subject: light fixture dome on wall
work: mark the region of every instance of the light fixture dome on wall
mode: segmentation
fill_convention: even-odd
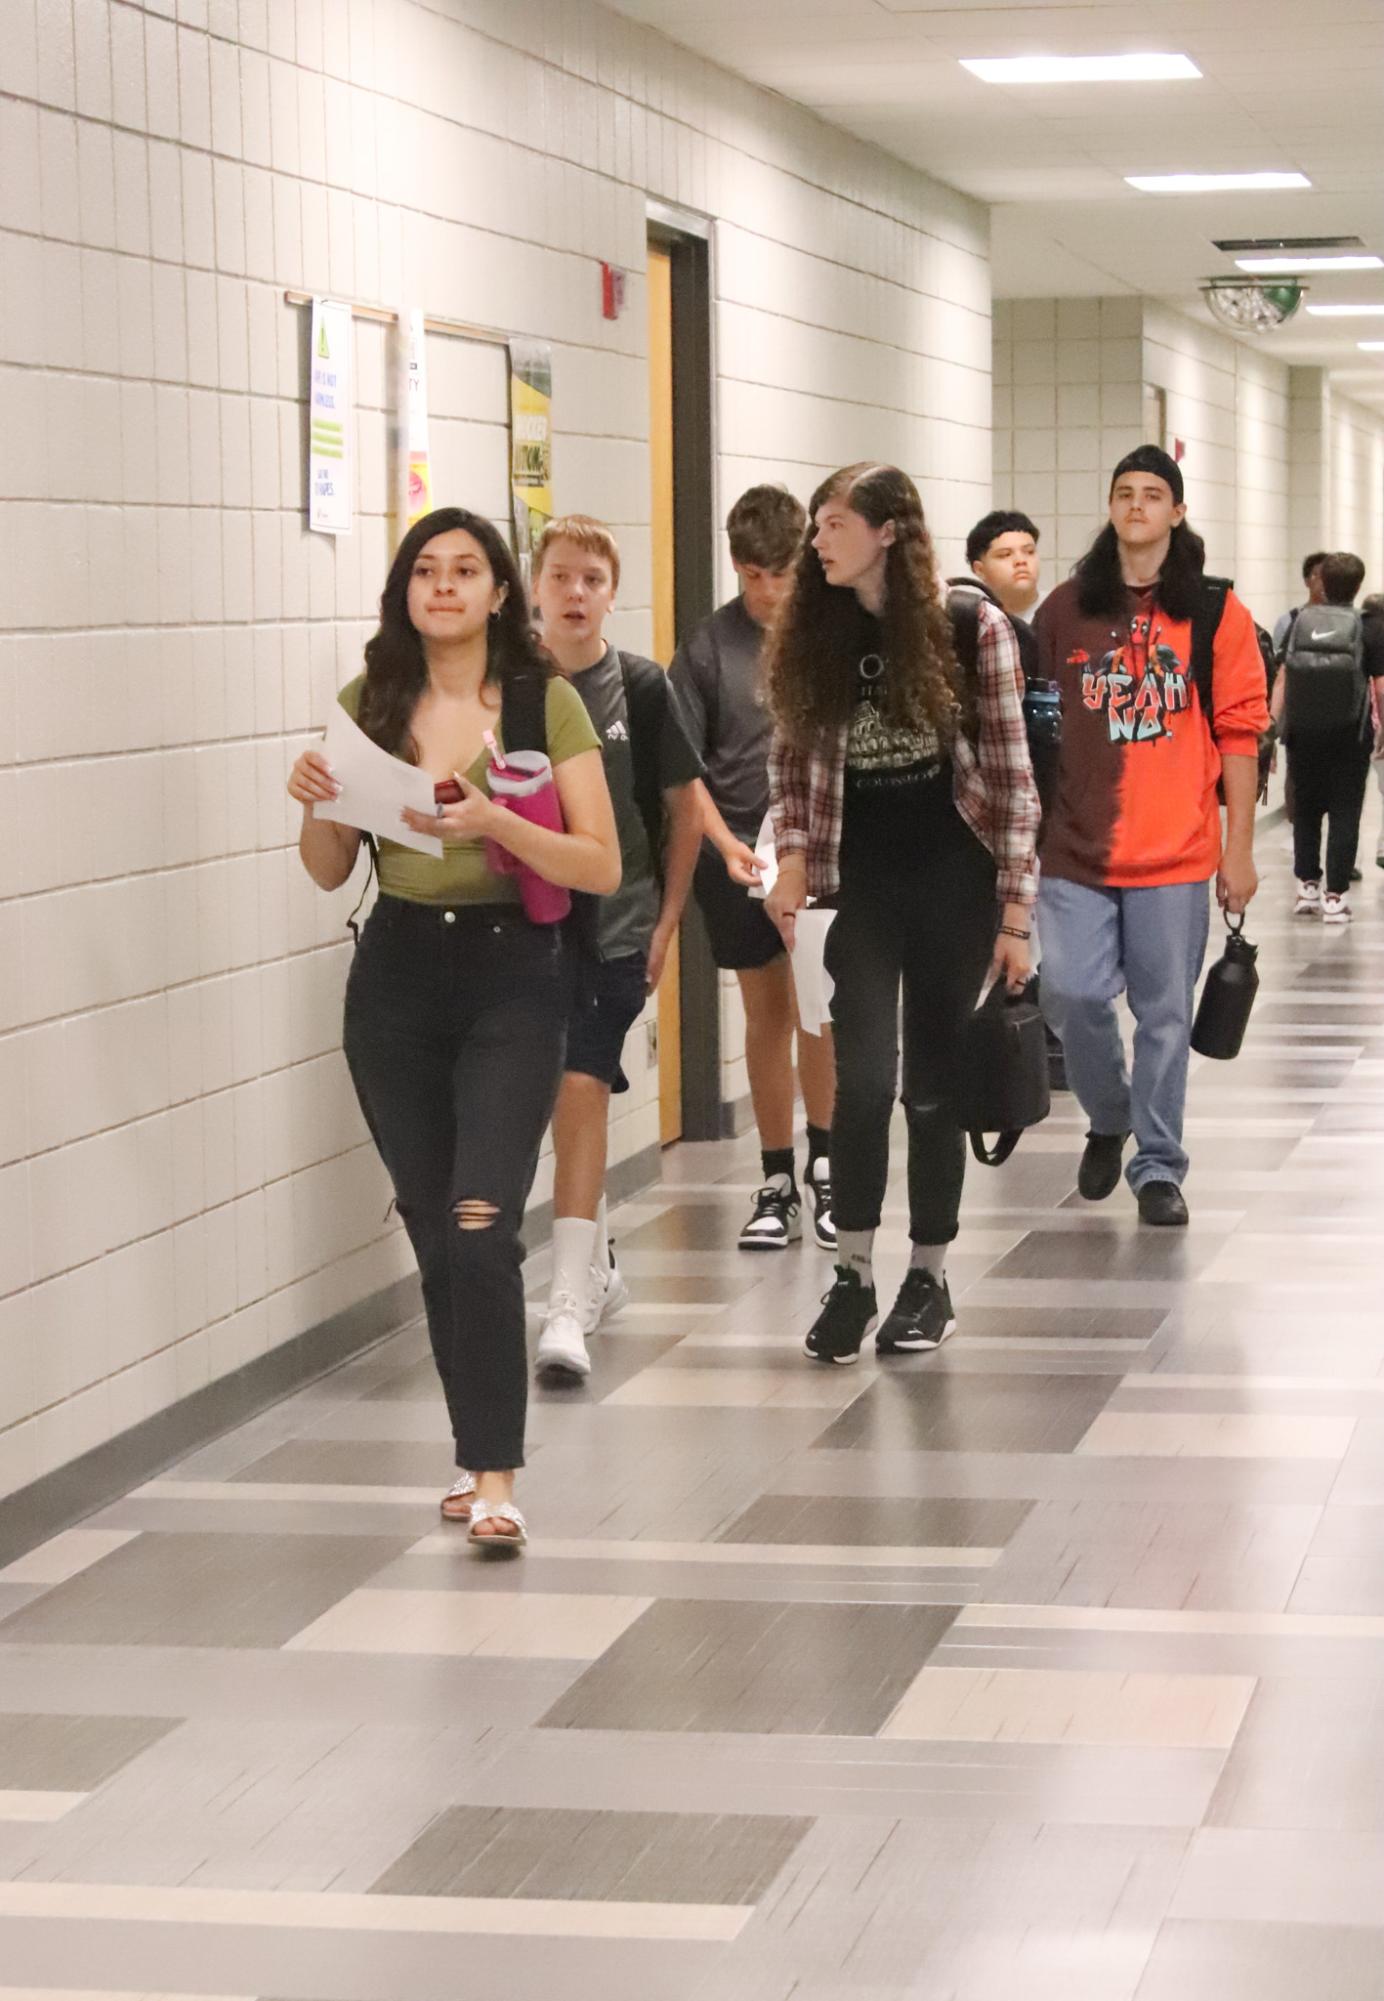
[[[1233,331],[1258,334],[1270,332],[1282,326],[1298,311],[1307,287],[1293,278],[1270,283],[1236,278],[1217,278],[1203,282],[1201,290],[1214,317]]]

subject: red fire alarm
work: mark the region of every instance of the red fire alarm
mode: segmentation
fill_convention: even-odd
[[[602,305],[603,317],[609,321],[617,320],[622,313],[625,301],[626,271],[604,261],[601,266],[602,280]]]
[[[1173,456],[1175,462],[1180,464],[1184,459],[1186,454],[1186,442],[1179,438],[1174,438],[1174,445]]]

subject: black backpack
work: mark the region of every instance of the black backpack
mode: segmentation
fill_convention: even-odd
[[[1232,579],[1203,574],[1201,602],[1192,617],[1191,678],[1198,691],[1203,718],[1209,732],[1214,725],[1214,646],[1228,596],[1233,587]],[[1271,636],[1256,623],[1255,630],[1265,677],[1265,701],[1269,700],[1275,676],[1275,656]],[[1259,791],[1261,798],[1267,785],[1277,734],[1272,724],[1258,739]],[[1218,795],[1224,801],[1223,785],[1218,787]]]
[[[1285,695],[1284,710],[1285,734],[1294,737],[1318,736],[1361,728],[1368,703],[1368,690],[1363,670],[1363,618],[1355,606],[1307,605],[1297,613],[1288,634],[1284,654]]]
[[[1032,768],[1044,816],[1048,813],[1056,787],[1062,732],[1062,715],[1058,685],[1041,674],[1036,635],[1010,618],[1024,673],[1023,712]],[[963,584],[950,587],[947,602],[957,656],[970,686],[974,689],[978,672],[980,591]],[[985,601],[995,605],[987,595]]]

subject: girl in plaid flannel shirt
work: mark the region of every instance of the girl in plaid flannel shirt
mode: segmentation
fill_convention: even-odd
[[[838,1075],[830,1160],[839,1250],[836,1280],[806,1340],[807,1356],[823,1363],[853,1363],[877,1318],[871,1253],[887,1184],[889,1129],[899,1067],[899,997],[903,994],[903,1105],[907,1124],[911,1262],[900,1295],[875,1338],[880,1353],[935,1349],[956,1325],[944,1271],[947,1247],[957,1234],[966,1142],[946,1103],[960,1034],[990,972],[1016,990],[1028,980],[1039,810],[1022,711],[1023,675],[1013,630],[1001,612],[981,604],[974,686],[959,668],[918,490],[897,467],[858,464],[833,475],[812,498],[812,533],[799,555],[793,589],[770,641],[767,669],[775,732],[770,761],[771,804],[780,870],[767,907],[791,950],[797,913],[809,899],[833,902],[838,911],[826,941]]]

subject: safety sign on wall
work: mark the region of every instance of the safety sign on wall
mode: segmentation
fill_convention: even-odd
[[[309,529],[333,535],[349,532],[352,526],[352,473],[350,449],[352,318],[350,305],[315,297],[312,305],[309,433]]]

